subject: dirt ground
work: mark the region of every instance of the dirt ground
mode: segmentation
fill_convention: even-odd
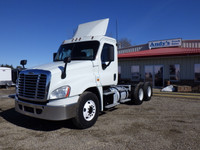
[[[200,100],[194,100],[178,98],[159,97],[153,96],[150,102],[145,102],[139,106],[127,104],[118,105],[114,110],[107,111],[100,115],[95,125],[89,129],[81,130],[75,129],[70,120],[55,122],[37,119],[25,116],[14,111],[14,99],[6,96],[15,92],[14,89],[7,90],[5,89],[0,89],[0,149],[3,150],[17,149],[21,150],[32,149],[32,150],[39,149],[46,149],[50,150],[61,149],[69,149],[75,150],[80,149],[84,150],[87,149],[91,150],[95,149],[112,150],[183,150],[198,150],[200,146]]]

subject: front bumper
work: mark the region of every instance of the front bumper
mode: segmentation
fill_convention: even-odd
[[[39,118],[47,120],[64,120],[68,119],[73,118],[75,117],[76,113],[77,104],[79,96],[75,96],[70,98],[65,99],[57,100],[50,102],[45,105],[35,104],[19,100],[17,96],[15,98],[15,110],[20,113],[25,115],[37,118]],[[69,103],[70,102],[72,103]]]

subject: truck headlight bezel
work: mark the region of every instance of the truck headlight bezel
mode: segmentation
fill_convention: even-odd
[[[63,86],[61,87],[60,87],[56,89],[52,92],[51,92],[50,97],[51,101],[53,99],[60,99],[69,97],[71,88],[69,87],[71,86]]]

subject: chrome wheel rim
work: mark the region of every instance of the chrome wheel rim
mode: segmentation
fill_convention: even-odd
[[[94,102],[95,101],[89,100],[85,103],[85,104],[83,108],[83,116],[86,121],[90,121],[95,117],[96,111],[96,106]]]
[[[148,97],[151,97],[152,90],[150,86],[148,86],[147,93]]]
[[[144,97],[144,92],[142,88],[140,88],[139,91],[139,100],[142,101]]]

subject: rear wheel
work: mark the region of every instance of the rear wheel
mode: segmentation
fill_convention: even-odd
[[[144,101],[149,101],[151,99],[153,91],[152,93],[152,87],[151,83],[147,82],[145,82],[144,86],[143,90],[144,88]]]
[[[131,102],[136,105],[139,105],[143,103],[144,95],[143,85],[144,84],[140,83],[139,84],[138,83],[133,91],[132,90],[131,97]]]
[[[76,112],[76,116],[73,120],[73,122],[77,128],[79,128],[83,129],[88,128],[94,125],[98,117],[99,113],[99,102],[97,96],[91,92],[85,92],[80,96],[79,100],[78,105]]]

